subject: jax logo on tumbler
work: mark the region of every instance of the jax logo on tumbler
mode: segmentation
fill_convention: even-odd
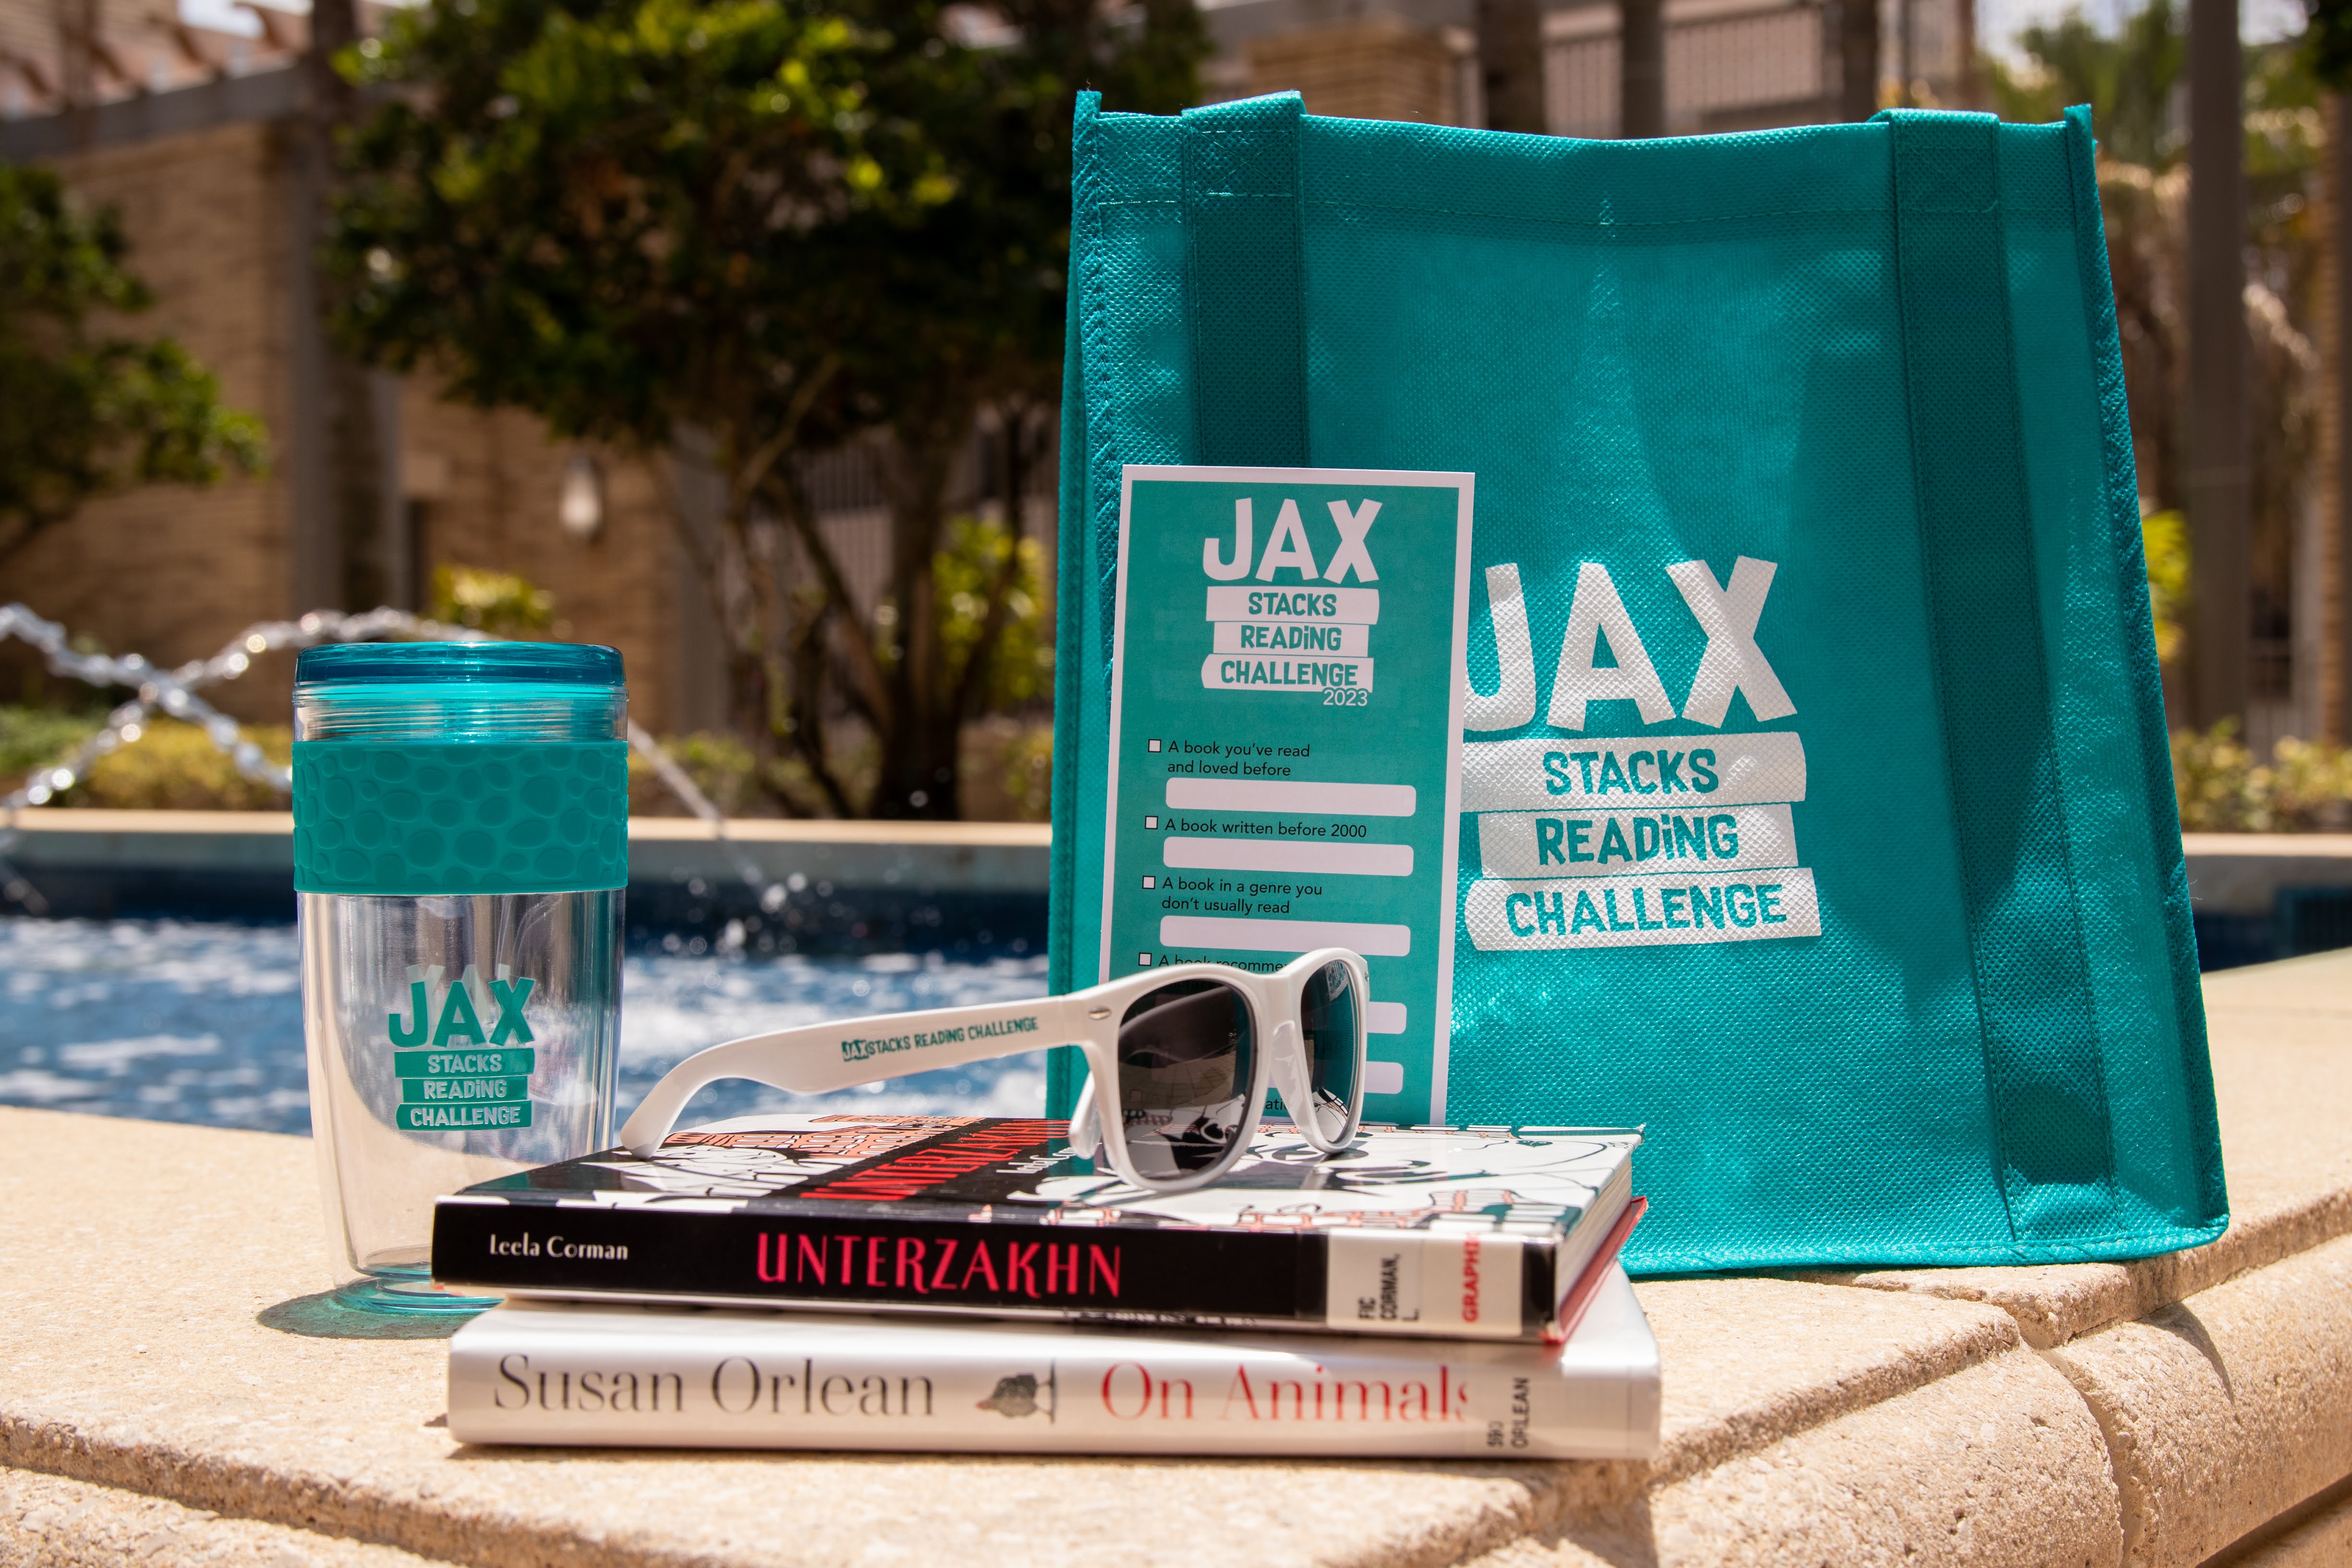
[[[527,1128],[532,1124],[528,1082],[537,1062],[533,1034],[524,1011],[538,984],[501,964],[488,981],[470,964],[454,984],[443,984],[443,966],[410,966],[405,1006],[387,1013],[386,1023],[401,1098],[394,1122],[403,1131],[423,1131]]]
[[[1737,693],[1761,724],[1793,717],[1797,709],[1755,638],[1777,564],[1742,555],[1725,586],[1704,561],[1679,562],[1664,571],[1706,642],[1689,689],[1679,707],[1671,698],[1606,565],[1580,562],[1543,717],[1552,734],[1464,744],[1463,812],[1475,816],[1482,872],[1464,894],[1463,918],[1477,948],[1499,951],[1744,942],[1821,934],[1813,872],[1799,863],[1792,807],[1806,797],[1806,763],[1797,732],[1584,739],[1590,705],[1630,701],[1644,728],[1677,720],[1720,730]],[[1474,732],[1519,729],[1534,721],[1538,705],[1537,670],[1518,565],[1490,566],[1485,574],[1498,676],[1493,691],[1468,691],[1464,722]],[[1602,640],[1613,663],[1600,663]]]

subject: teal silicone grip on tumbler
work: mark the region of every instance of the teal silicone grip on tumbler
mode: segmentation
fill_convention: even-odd
[[[298,671],[298,702],[307,710],[304,735],[293,747],[295,883],[299,892],[371,896],[531,893],[621,889],[627,880],[627,742],[614,737],[621,685],[619,657],[611,649],[571,645],[485,644],[345,645],[305,652]]]
[[[625,742],[570,743],[303,742],[294,746],[295,878],[299,891],[364,895],[408,895],[574,891],[620,888],[627,879]]]

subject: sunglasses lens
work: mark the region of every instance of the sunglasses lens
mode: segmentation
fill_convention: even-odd
[[[1348,965],[1335,961],[1321,967],[1307,980],[1301,1003],[1300,1020],[1306,1052],[1317,1131],[1334,1140],[1344,1131],[1357,1101],[1363,1008],[1355,976]]]
[[[1129,1006],[1121,1022],[1118,1044],[1118,1110],[1127,1146],[1138,1173],[1149,1178],[1175,1178],[1212,1168],[1227,1157],[1244,1121],[1255,1075],[1256,1045],[1251,1011],[1244,994],[1221,981],[1195,980],[1174,983],[1148,993]]]

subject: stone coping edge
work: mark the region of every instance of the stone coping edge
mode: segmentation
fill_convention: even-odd
[[[542,1523],[488,1511],[452,1512],[446,1500],[242,1462],[232,1456],[194,1453],[151,1442],[109,1443],[104,1433],[0,1413],[0,1466],[166,1499],[186,1507],[406,1551],[436,1561],[510,1568],[692,1568],[699,1553],[664,1549],[629,1533],[553,1534]],[[2012,1321],[1989,1312],[1925,1354],[1915,1345],[1822,1386],[1797,1390],[1670,1438],[1655,1460],[1538,1463],[1300,1459],[1286,1464],[1340,1468],[1395,1468],[1512,1482],[1520,1489],[1447,1524],[1376,1546],[1370,1555],[1332,1563],[1332,1568],[1446,1568],[1548,1530],[1579,1514],[1628,1505],[1650,1489],[1681,1480],[2021,1350]],[[1251,1460],[956,1455],[957,1463],[1013,1467],[1157,1464],[1254,1466]],[[515,1451],[578,1459],[577,1450]]]
[[[699,1568],[708,1560],[700,1551],[665,1548],[632,1532],[551,1534],[541,1523],[487,1511],[452,1511],[441,1500],[363,1486],[346,1486],[317,1474],[295,1476],[214,1456],[189,1456],[147,1443],[111,1447],[86,1434],[0,1415],[0,1466],[171,1500],[187,1508],[405,1551],[435,1561],[508,1568]],[[1623,1500],[1636,1495],[1654,1479],[1639,1462],[1614,1461],[1560,1466],[1366,1460],[1299,1460],[1298,1465],[1362,1468],[1400,1468],[1523,1483],[1521,1503],[1483,1506],[1451,1526],[1427,1530],[1411,1542],[1382,1543],[1360,1568],[1444,1568],[1524,1538],[1582,1501]],[[1261,1461],[1005,1456],[956,1454],[957,1463],[1011,1467],[1223,1463],[1238,1469]],[[580,1459],[579,1450],[515,1450],[512,1454]],[[1579,1470],[1583,1486],[1559,1485],[1559,1472]],[[1549,1470],[1549,1486],[1526,1474]],[[1336,1559],[1330,1568],[1355,1568]]]
[[[299,1564],[310,1568],[440,1568],[405,1551],[188,1508],[167,1499],[87,1483],[41,1472],[0,1467],[0,1568],[69,1568],[142,1562],[162,1568],[257,1568]]]
[[[2189,832],[2181,835],[2185,852],[2191,857],[2250,857],[2316,859],[2352,858],[2352,833],[2269,834],[2208,832]]]
[[[2052,1351],[2080,1336],[2143,1317],[2228,1281],[2352,1234],[2352,1193],[2338,1191],[2249,1218],[2234,1215],[2228,1232],[2212,1243],[2180,1252],[2125,1262],[1992,1268],[1790,1272],[1787,1277],[1812,1283],[1907,1292],[1997,1306],[2013,1317],[2026,1343],[2036,1351]]]

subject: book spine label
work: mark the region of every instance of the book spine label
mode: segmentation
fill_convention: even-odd
[[[469,1443],[957,1451],[1562,1458],[1642,1457],[1654,1447],[1654,1366],[1568,1369],[1556,1352],[1514,1349],[1506,1359],[1350,1352],[1296,1353],[1262,1344],[1200,1345],[1146,1339],[1080,1342],[1039,1335],[1024,1343],[978,1344],[911,1328],[892,1334],[889,1347],[795,1338],[788,1328],[684,1342],[619,1332],[539,1334],[509,1327],[488,1334],[470,1329],[451,1346],[448,1424],[452,1436]]]
[[[990,1223],[933,1221],[858,1213],[820,1217],[802,1213],[656,1211],[516,1204],[454,1196],[436,1205],[433,1248],[434,1278],[460,1288],[655,1299],[1155,1321],[1201,1321],[1459,1338],[1539,1339],[1548,1312],[1530,1311],[1521,1283],[1531,1260],[1519,1238],[1469,1238],[1439,1231],[1236,1230],[1033,1225],[997,1207]]]
[[[1326,1316],[1328,1328],[1360,1333],[1392,1333],[1449,1338],[1515,1340],[1540,1333],[1541,1319],[1531,1324],[1523,1280],[1530,1250],[1517,1238],[1444,1230],[1399,1231],[1335,1229],[1326,1233]]]

